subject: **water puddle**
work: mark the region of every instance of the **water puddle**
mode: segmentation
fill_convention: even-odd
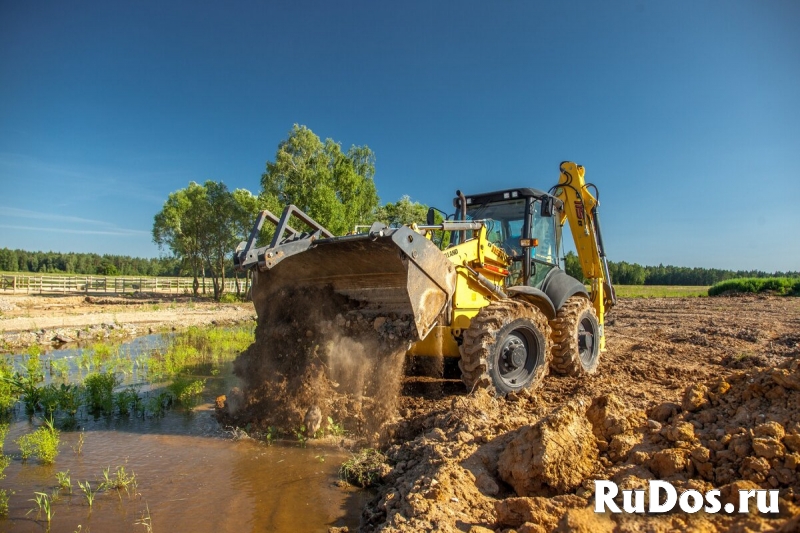
[[[34,492],[50,494],[57,488],[56,472],[69,472],[73,493],[62,488],[52,505],[50,532],[99,531],[326,531],[329,526],[346,526],[355,531],[368,493],[338,487],[338,467],[350,454],[338,448],[301,447],[295,442],[277,442],[270,446],[255,441],[232,441],[213,418],[213,397],[228,390],[236,382],[229,362],[205,368],[209,373],[196,376],[206,381],[199,405],[192,412],[182,408],[169,409],[161,416],[114,417],[79,414],[76,430],[61,430],[60,452],[54,465],[41,465],[34,458],[23,463],[15,440],[41,425],[40,413],[31,424],[19,406],[5,441],[5,453],[13,457],[0,484],[9,494],[9,516],[0,519],[0,531],[47,531],[47,519],[37,509]],[[137,486],[128,493],[112,489],[97,493],[91,508],[77,482],[89,481],[93,490],[102,482],[104,468],[113,473],[120,467],[135,474]],[[153,335],[124,344],[119,350],[135,362],[143,354],[166,348],[172,340],[169,336]],[[49,352],[43,360],[69,359],[72,378],[83,354],[81,348]],[[163,388],[163,384],[144,383],[134,370],[124,378],[151,396]]]

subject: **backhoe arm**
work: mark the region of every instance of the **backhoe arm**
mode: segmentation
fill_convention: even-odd
[[[617,302],[611,281],[600,229],[597,208],[599,204],[597,197],[590,192],[588,188],[594,188],[597,194],[597,188],[585,182],[585,168],[572,162],[563,162],[560,166],[560,178],[554,194],[565,203],[559,221],[562,226],[568,220],[584,277],[591,281],[591,297],[601,328],[601,349],[605,348],[605,338],[603,330],[605,312]]]

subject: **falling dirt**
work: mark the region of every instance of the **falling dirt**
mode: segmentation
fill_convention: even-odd
[[[349,429],[351,435],[374,443],[386,436],[386,427],[396,419],[396,406],[402,380],[405,355],[415,325],[410,317],[392,315],[378,316],[330,290],[302,290],[283,288],[266,299],[290,304],[269,306],[259,319],[256,331],[256,342],[235,361],[234,371],[242,380],[242,390],[232,391],[220,413],[221,420],[241,426],[248,424],[257,431],[273,427],[283,432],[304,432],[311,437],[327,419]]]

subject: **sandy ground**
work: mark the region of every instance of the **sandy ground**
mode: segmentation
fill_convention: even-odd
[[[98,296],[48,296],[0,295],[0,346],[21,347],[36,343],[47,344],[76,340],[130,336],[157,330],[176,329],[196,325],[229,324],[252,320],[255,314],[250,303],[221,304],[205,299],[194,300],[186,297],[165,297],[154,295],[139,295],[125,298]]]

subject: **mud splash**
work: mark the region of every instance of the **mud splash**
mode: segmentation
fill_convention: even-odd
[[[236,360],[234,368],[243,385],[241,390],[232,390],[219,413],[220,419],[228,423],[264,430],[274,427],[287,432],[297,432],[301,425],[310,437],[320,428],[324,431],[329,418],[352,434],[374,442],[386,437],[386,430],[396,416],[397,400],[401,387],[405,354],[413,336],[414,326],[412,317],[379,314],[327,289],[315,290],[282,288],[267,299],[280,303],[269,307],[259,319],[255,342]]]

